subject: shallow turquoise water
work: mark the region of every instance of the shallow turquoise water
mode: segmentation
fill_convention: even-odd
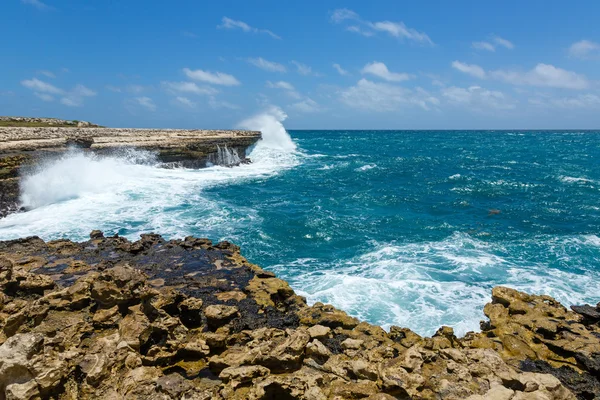
[[[231,169],[216,167],[201,171],[166,170],[147,165],[134,165],[122,160],[91,160],[82,155],[73,155],[62,167],[53,164],[30,185],[29,195],[39,198],[35,210],[0,221],[0,239],[36,234],[46,238],[68,237],[82,240],[93,228],[134,238],[141,232],[156,231],[170,237],[207,236],[215,240],[228,239],[242,246],[243,253],[252,261],[276,272],[311,302],[329,302],[358,317],[386,327],[393,324],[407,326],[423,334],[431,334],[442,324],[454,326],[459,333],[476,329],[493,286],[503,284],[532,292],[551,294],[566,303],[600,302],[600,132],[400,131],[290,131],[297,151],[256,151],[251,154],[255,164]],[[57,194],[48,199],[49,184]]]

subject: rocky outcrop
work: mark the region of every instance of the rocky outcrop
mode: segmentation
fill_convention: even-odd
[[[88,242],[76,243],[64,240],[45,242],[36,237],[0,243],[0,399],[74,398],[157,399],[591,399],[599,397],[600,328],[592,307],[570,311],[548,296],[532,296],[502,287],[494,288],[491,302],[484,310],[490,321],[482,322],[482,331],[457,338],[450,327],[441,327],[433,337],[422,337],[405,328],[392,327],[389,332],[351,317],[334,307],[318,303],[310,306],[283,281],[244,259],[235,245],[194,238],[167,241],[157,235],[144,235],[135,243],[116,236],[107,238],[95,230]]]
[[[99,126],[86,121],[72,120],[66,120],[54,118],[32,117],[4,116],[0,116],[0,126],[18,126],[41,127],[45,126],[54,127],[97,127]]]
[[[119,129],[91,127],[8,127],[0,125],[0,218],[18,209],[18,177],[38,160],[56,157],[73,147],[103,155],[110,155],[128,148],[146,150],[155,154],[157,161],[165,167],[175,167],[200,168],[205,167],[207,163],[233,166],[247,161],[245,157],[246,149],[255,143],[260,139],[260,132],[249,131],[201,130]]]

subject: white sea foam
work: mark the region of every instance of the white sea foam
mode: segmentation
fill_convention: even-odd
[[[364,165],[355,169],[355,171],[361,172],[363,171],[367,171],[378,167],[377,166],[376,164],[367,164],[365,165]]]
[[[21,198],[24,205],[32,210],[27,212],[12,214],[0,221],[0,239],[8,239],[36,234],[44,238],[54,238],[65,236],[75,239],[83,239],[93,228],[112,231],[123,229],[132,232],[129,236],[136,238],[140,232],[156,231],[167,236],[183,236],[191,233],[196,225],[196,214],[201,213],[209,216],[202,220],[203,228],[208,231],[213,227],[231,226],[232,230],[242,221],[233,221],[227,207],[203,196],[202,191],[210,186],[237,183],[249,179],[266,178],[298,164],[300,159],[293,142],[281,123],[286,117],[278,108],[272,108],[240,124],[250,129],[261,130],[263,137],[249,155],[253,162],[233,168],[217,166],[199,170],[158,168],[148,152],[133,151],[110,157],[100,157],[77,151],[71,151],[60,158],[42,163],[40,167],[23,178]],[[188,213],[186,205],[193,205],[194,213]],[[247,218],[252,218],[254,210],[247,210]]]
[[[441,241],[401,244],[373,244],[373,249],[360,256],[347,260],[341,260],[333,265],[325,265],[323,260],[304,260],[296,265],[279,265],[272,268],[290,280],[293,287],[308,299],[311,304],[318,301],[332,304],[361,319],[365,319],[387,328],[391,325],[407,326],[421,334],[432,335],[440,325],[451,325],[460,336],[471,330],[479,330],[479,321],[484,319],[483,306],[491,300],[491,287],[503,285],[533,293],[552,295],[565,304],[597,302],[596,294],[600,291],[600,275],[592,270],[581,273],[562,271],[543,262],[532,265],[524,265],[519,253],[520,247],[531,245],[523,242],[507,248],[500,245],[487,243],[462,233],[456,233]],[[574,244],[595,246],[597,237],[586,236],[550,241],[549,248],[544,250],[560,258],[568,248]]]

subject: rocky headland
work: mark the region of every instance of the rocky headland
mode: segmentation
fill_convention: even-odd
[[[110,155],[129,148],[150,151],[156,155],[156,160],[166,167],[178,166],[190,168],[203,168],[209,163],[231,166],[247,161],[245,157],[246,149],[258,141],[261,136],[260,132],[235,130],[183,130],[161,129],[122,129],[97,127],[87,122],[77,121],[69,121],[41,118],[1,117],[0,122],[0,218],[19,209],[19,178],[41,160],[46,160],[58,157],[70,149],[75,148],[101,155]],[[7,126],[1,123],[11,124],[17,126]]]
[[[329,305],[318,303],[310,306],[282,280],[243,258],[238,247],[228,242],[214,244],[205,239],[166,240],[155,234],[144,235],[136,242],[94,231],[87,242],[77,243],[66,240],[45,242],[37,237],[0,242],[0,399],[311,399],[600,399],[600,310],[593,306],[567,308],[548,296],[534,296],[503,287],[494,287],[480,331],[457,338],[450,327],[441,327],[433,337],[422,337],[406,328],[392,326],[390,331],[362,322]]]

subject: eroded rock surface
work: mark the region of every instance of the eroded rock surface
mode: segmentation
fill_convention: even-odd
[[[135,243],[119,237],[105,238],[100,231],[93,231],[88,242],[74,243],[66,240],[45,242],[36,237],[0,243],[0,399],[80,399],[91,398],[138,399],[474,399],[599,399],[600,329],[591,308],[569,310],[547,296],[531,296],[507,288],[494,288],[492,301],[484,311],[490,319],[482,324],[483,331],[457,338],[450,327],[442,327],[432,338],[424,338],[405,328],[392,327],[389,332],[351,317],[329,305],[318,303],[310,307],[281,279],[242,258],[238,247],[226,242],[214,244],[205,239],[165,240],[157,235],[144,235]]]

